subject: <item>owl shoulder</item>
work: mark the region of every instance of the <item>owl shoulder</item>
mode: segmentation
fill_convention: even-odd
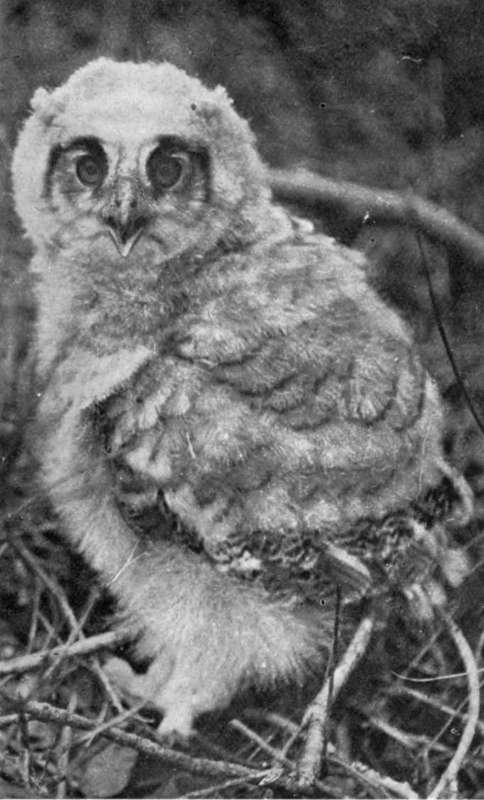
[[[239,259],[235,278],[228,269],[223,287],[211,292],[199,315],[184,329],[178,352],[182,357],[204,364],[218,382],[226,384],[254,402],[283,414],[287,423],[302,427],[318,424],[332,417],[358,420],[368,423],[380,419],[393,409],[394,424],[405,427],[417,416],[426,377],[403,321],[367,285],[363,255],[337,244],[326,236],[304,234],[284,241],[264,243]]]

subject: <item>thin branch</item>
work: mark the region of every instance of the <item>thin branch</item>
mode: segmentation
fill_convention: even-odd
[[[270,745],[258,734],[238,719],[232,719],[229,725],[239,732],[255,744],[260,749],[272,758],[276,762],[293,769],[296,765],[280,751]]]
[[[398,728],[372,714],[371,709],[364,709],[353,704],[351,706],[354,710],[356,714],[365,716],[369,725],[377,730],[381,731],[407,749],[411,752],[411,757],[421,759],[426,758],[426,754],[431,750],[451,758],[454,752],[453,747],[443,744],[435,739],[431,740],[428,736],[421,734],[409,734],[402,731]],[[477,755],[473,755],[472,764],[480,769],[484,769],[484,758]]]
[[[90,732],[79,738],[76,743],[77,745],[84,744],[89,748],[94,740],[94,739],[110,728],[117,727],[123,722],[136,716],[142,708],[146,705],[146,700],[132,707],[118,714],[118,715],[99,725]]]
[[[442,702],[438,699],[434,697],[404,685],[398,685],[391,688],[391,693],[397,695],[404,695],[412,698],[419,702],[423,703],[449,716],[453,719],[456,718],[466,723],[469,715],[461,713],[460,709],[466,704],[466,700],[456,708],[454,708]],[[475,729],[484,737],[484,722],[479,721]]]
[[[328,761],[344,770],[348,774],[366,786],[370,786],[373,791],[380,791],[385,797],[389,791],[405,800],[415,800],[418,796],[407,782],[397,781],[390,777],[379,773],[362,762],[358,761],[349,762],[338,755],[336,748],[329,741],[328,746]],[[292,735],[300,733],[300,726],[290,720],[275,712],[263,712],[256,709],[249,709],[244,713],[251,718],[271,724]]]
[[[251,764],[247,762],[244,758],[239,755],[237,755],[225,747],[212,741],[208,738],[195,730],[192,736],[193,742],[201,747],[204,751],[217,760],[232,761],[243,766],[251,767]],[[149,726],[145,724],[146,728],[150,731]]]
[[[428,737],[417,734],[412,734],[402,731],[397,726],[393,725],[373,714],[370,709],[364,709],[353,704],[351,706],[357,714],[361,714],[365,716],[369,725],[379,731],[381,731],[404,748],[410,751],[414,751],[426,746],[429,742]],[[449,748],[436,742],[433,746],[437,751],[447,753],[449,752]]]
[[[422,239],[418,230],[416,234],[416,239],[424,272],[426,278],[428,291],[435,320],[445,351],[453,372],[458,386],[476,423],[479,430],[484,434],[484,424],[475,404],[471,393],[468,388],[455,357],[440,310],[438,301],[434,289],[428,260],[422,243]],[[469,520],[472,515],[473,502],[470,496]]]
[[[285,756],[281,751],[273,747],[258,734],[238,719],[234,719],[229,722],[232,727],[252,742],[261,750],[271,757],[275,763],[270,770],[266,774],[261,782],[265,785],[269,785],[282,775],[282,767],[288,769],[291,773],[295,774],[296,770],[296,764]],[[323,782],[316,780],[313,787],[323,794],[327,793],[328,789]]]
[[[437,784],[429,795],[429,800],[449,795],[456,785],[458,773],[471,746],[479,719],[480,703],[480,689],[477,665],[472,651],[461,630],[451,617],[441,612],[457,650],[466,669],[469,696],[468,716],[459,744],[452,758]]]
[[[58,601],[65,618],[73,629],[78,628],[78,622],[72,610],[62,589],[53,577],[48,575],[35,557],[24,544],[20,538],[16,537],[10,540],[11,545],[28,565],[34,573],[39,577],[50,592],[55,596]]]
[[[107,648],[112,648],[125,643],[133,637],[127,631],[111,631],[78,641],[67,647],[64,643],[50,649],[6,660],[0,662],[0,676],[15,675],[20,674],[41,668],[46,663],[61,655],[65,657],[83,656]]]
[[[330,698],[330,681],[327,680],[318,694],[305,712],[304,720],[309,725],[304,749],[299,768],[299,783],[301,787],[308,787],[313,786],[321,766],[321,759],[324,747],[324,730]],[[375,626],[375,612],[369,612],[361,621],[341,661],[335,669],[332,681],[332,699],[336,698],[346,683],[350,675],[366,651]]]
[[[392,674],[399,679],[403,681],[408,681],[414,683],[434,683],[440,681],[448,682],[460,678],[467,677],[467,672],[463,671],[451,673],[447,673],[443,675],[437,675],[424,678],[416,678],[408,676],[392,671]],[[484,672],[484,668],[478,668],[478,674]]]
[[[35,576],[34,591],[32,606],[32,611],[29,629],[27,652],[31,653],[34,648],[34,643],[36,636],[38,627],[41,591],[40,581],[37,576]]]
[[[120,714],[123,710],[123,704],[115,687],[111,683],[105,671],[101,665],[98,658],[94,656],[89,667],[95,675],[103,687],[113,706]]]
[[[72,728],[67,724],[62,727],[57,748],[58,757],[57,766],[58,772],[61,777],[57,787],[56,797],[60,799],[66,797],[67,782],[66,778],[69,762],[69,756],[72,743]],[[73,713],[77,705],[77,694],[75,690],[70,697],[68,708],[68,712]]]
[[[300,201],[311,204],[337,206],[343,207],[346,211],[366,221],[415,225],[433,241],[458,250],[468,259],[475,263],[484,265],[484,236],[448,211],[429,201],[412,194],[371,188],[349,182],[332,180],[305,170],[290,171],[280,170],[270,170],[270,183],[276,199],[288,202]]]

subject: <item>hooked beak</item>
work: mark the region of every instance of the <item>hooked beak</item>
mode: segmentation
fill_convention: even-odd
[[[134,246],[141,236],[148,220],[143,216],[131,216],[124,220],[119,216],[110,215],[104,220],[108,227],[108,231],[119,253],[123,258],[127,257]]]

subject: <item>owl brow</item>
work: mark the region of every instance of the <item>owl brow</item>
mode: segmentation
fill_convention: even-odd
[[[101,161],[107,162],[106,154],[99,140],[95,137],[77,137],[64,144],[57,144],[51,150],[49,156],[47,169],[44,182],[44,190],[43,194],[45,198],[50,197],[52,192],[52,177],[61,156],[66,153],[77,150],[85,151]]]
[[[160,135],[157,139],[157,146],[169,150],[179,150],[191,153],[198,153],[204,150],[203,146],[202,146],[196,142],[184,139],[175,135]]]

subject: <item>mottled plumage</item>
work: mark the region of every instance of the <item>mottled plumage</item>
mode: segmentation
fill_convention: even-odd
[[[39,277],[38,354],[43,393],[40,403],[37,450],[45,483],[69,537],[106,581],[139,639],[139,653],[154,659],[143,688],[165,713],[163,730],[188,733],[196,714],[224,704],[244,685],[300,676],[307,665],[317,663],[327,642],[325,628],[299,611],[323,586],[338,580],[357,598],[382,587],[408,595],[434,585],[433,573],[456,585],[466,572],[466,559],[449,545],[444,524],[451,515],[456,523],[469,511],[466,488],[445,463],[441,448],[441,409],[436,387],[423,369],[406,326],[366,285],[363,257],[322,236],[272,203],[265,173],[248,126],[236,114],[223,89],[210,90],[170,65],[120,64],[101,59],[80,70],[51,95],[40,89],[18,144],[13,171],[18,210],[37,251],[31,266]],[[447,498],[448,507],[438,514],[429,500],[433,491]]]

